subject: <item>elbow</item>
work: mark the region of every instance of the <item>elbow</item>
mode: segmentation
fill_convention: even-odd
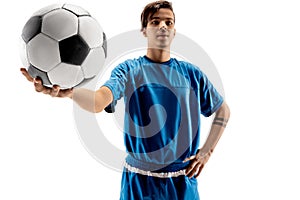
[[[94,113],[99,113],[103,111],[105,109],[99,109],[95,108]]]
[[[100,109],[95,108],[93,111],[93,113],[99,113],[103,111]]]
[[[94,103],[95,101],[94,107],[94,111],[95,113],[99,113],[101,112],[112,102],[113,98],[111,91],[111,90],[106,87],[101,87],[97,92],[96,90],[95,96]]]
[[[226,111],[226,116],[228,120],[230,117],[231,112],[229,107],[228,104],[225,103]]]
[[[217,116],[221,116],[226,119],[229,120],[231,112],[229,107],[227,103],[224,101],[223,103],[216,113]]]
[[[102,106],[98,104],[96,102],[93,110],[93,113],[99,113],[103,111],[104,110],[103,106]]]

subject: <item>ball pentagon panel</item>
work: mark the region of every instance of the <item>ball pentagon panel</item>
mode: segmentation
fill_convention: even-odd
[[[35,16],[33,17],[32,17],[28,20],[23,28],[22,33],[22,35],[21,35],[24,41],[27,43],[34,37],[38,34],[41,33],[42,19],[42,17],[40,16]]]
[[[82,64],[88,54],[90,49],[89,48],[83,39],[78,35],[75,35],[59,42],[59,46],[61,61],[69,64],[80,65]]]

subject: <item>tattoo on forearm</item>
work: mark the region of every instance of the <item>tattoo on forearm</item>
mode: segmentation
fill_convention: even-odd
[[[221,126],[225,128],[227,124],[228,120],[229,119],[221,118],[216,117],[213,121],[213,124]]]

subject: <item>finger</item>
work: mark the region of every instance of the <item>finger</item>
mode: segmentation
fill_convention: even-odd
[[[52,89],[44,87],[42,91],[43,94],[49,94],[50,96],[51,92]]]
[[[197,162],[199,161],[195,160],[191,162],[186,169],[186,175],[190,174],[194,169],[197,165],[199,163]]]
[[[58,85],[54,85],[52,89],[50,91],[50,95],[53,97],[57,97],[60,90],[60,87]]]
[[[53,88],[46,87],[42,85],[42,90],[40,91],[44,94],[49,94],[50,96],[52,89]]]
[[[29,75],[28,71],[24,68],[20,68],[20,70],[24,76],[25,76],[28,81],[33,82],[33,78]]]
[[[42,85],[42,81],[38,78],[34,78],[33,81],[34,79],[34,85],[35,89],[37,92],[41,92],[45,90],[46,88]]]
[[[194,155],[192,156],[187,158],[182,162],[184,163],[188,161],[192,160],[196,158],[196,155]]]
[[[72,88],[70,89],[64,89],[59,91],[58,96],[59,97],[72,97],[73,89]]]
[[[199,169],[198,168],[198,172],[195,174],[195,178],[197,178],[200,174],[203,168],[204,168],[204,164],[202,165],[201,165]]]
[[[198,170],[201,165],[201,163],[197,163],[194,167],[195,168],[191,168],[193,169],[186,175],[190,178],[192,178],[194,175]]]

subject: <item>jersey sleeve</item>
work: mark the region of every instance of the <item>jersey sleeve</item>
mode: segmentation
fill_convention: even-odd
[[[124,96],[125,88],[127,80],[127,75],[126,64],[123,63],[119,65],[114,69],[113,69],[109,80],[106,81],[103,86],[105,86],[109,88],[112,92],[113,96],[113,100],[112,103],[105,108],[105,111],[109,113],[113,113],[115,111],[115,107],[117,103],[117,101],[123,97]]]
[[[200,99],[201,113],[206,117],[208,117],[218,110],[220,106],[221,106],[223,102],[223,98],[216,89],[213,85],[209,80],[206,75],[202,73],[201,77],[200,78],[200,86],[199,90],[200,94]]]

